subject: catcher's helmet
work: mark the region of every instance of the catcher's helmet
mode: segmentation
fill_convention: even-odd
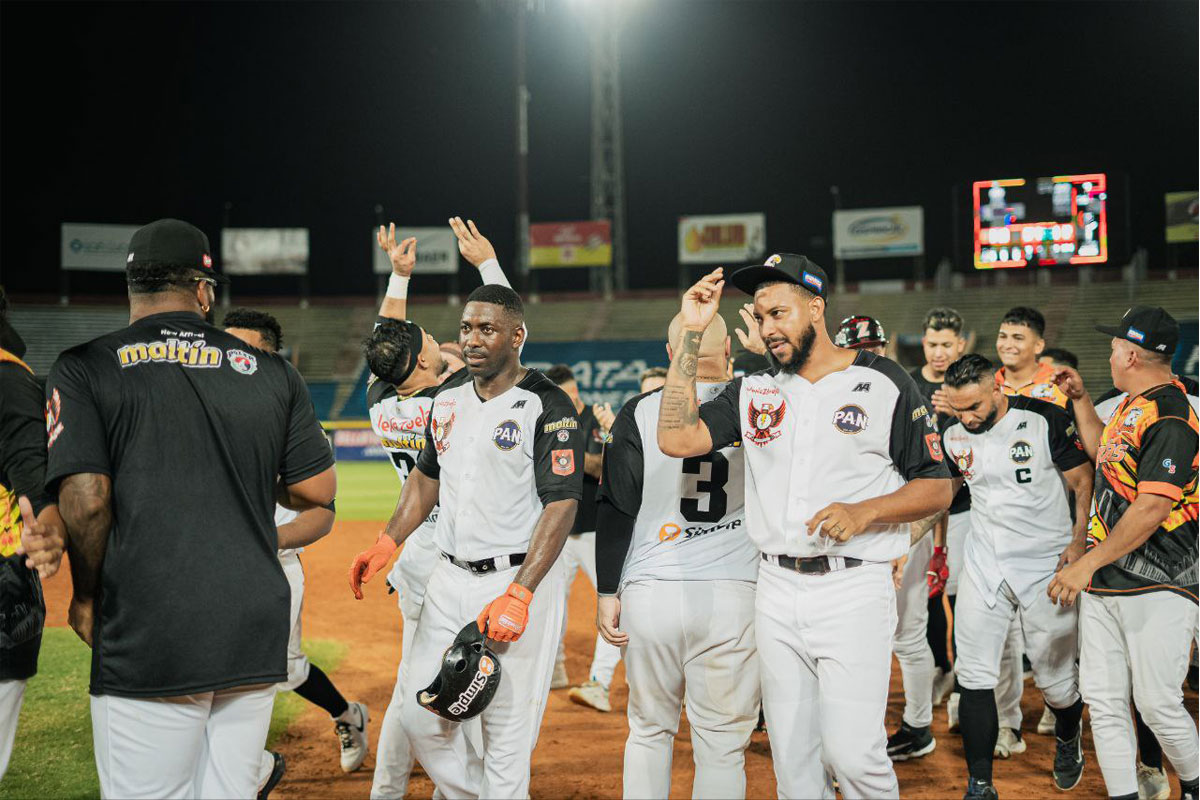
[[[444,653],[441,668],[429,686],[417,693],[417,700],[420,705],[446,719],[453,721],[462,721],[476,716],[482,712],[492,700],[501,679],[501,666],[497,655],[485,646],[483,634],[479,630],[476,622],[472,621],[465,626]]]
[[[885,345],[888,341],[882,325],[875,319],[869,316],[851,316],[842,321],[834,338],[834,344],[840,347],[855,349]]]

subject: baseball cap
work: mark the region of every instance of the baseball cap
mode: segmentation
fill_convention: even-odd
[[[845,318],[840,324],[834,339],[834,344],[840,347],[855,349],[887,344],[887,337],[881,324],[873,317],[862,315]]]
[[[1174,354],[1179,338],[1179,326],[1177,321],[1161,307],[1135,306],[1126,311],[1119,323],[1115,325],[1096,325],[1096,330],[1114,337],[1126,340],[1145,349],[1159,353]]]
[[[127,258],[127,265],[146,262],[154,262],[181,267],[193,268],[222,283],[227,282],[226,277],[215,272],[208,238],[199,228],[180,220],[168,218],[155,221],[138,229],[131,238]]]
[[[780,281],[793,283],[824,299],[828,298],[829,282],[826,272],[805,256],[787,253],[778,253],[768,256],[761,265],[750,265],[737,270],[729,277],[732,284],[751,296],[762,283]]]

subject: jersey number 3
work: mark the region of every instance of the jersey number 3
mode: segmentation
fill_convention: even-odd
[[[680,510],[683,517],[690,522],[718,522],[726,515],[728,499],[724,489],[729,477],[729,465],[727,459],[717,451],[703,456],[683,459],[683,475],[697,475],[694,490],[685,489],[680,505]],[[707,479],[700,479],[705,463],[709,466]],[[700,505],[706,500],[706,509],[702,510]]]

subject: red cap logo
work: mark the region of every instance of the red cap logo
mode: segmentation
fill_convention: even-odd
[[[204,254],[202,257],[202,263],[205,269],[212,269],[212,260],[210,255]]]

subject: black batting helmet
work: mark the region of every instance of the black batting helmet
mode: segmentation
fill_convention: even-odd
[[[448,720],[461,721],[475,717],[485,709],[492,700],[501,679],[500,659],[484,645],[484,638],[475,621],[471,621],[460,632],[445,652],[440,670],[429,686],[417,693],[417,699],[420,705]]]
[[[860,315],[846,318],[842,321],[834,338],[834,344],[840,347],[855,349],[885,345],[888,341],[882,325],[875,319],[869,316]]]

